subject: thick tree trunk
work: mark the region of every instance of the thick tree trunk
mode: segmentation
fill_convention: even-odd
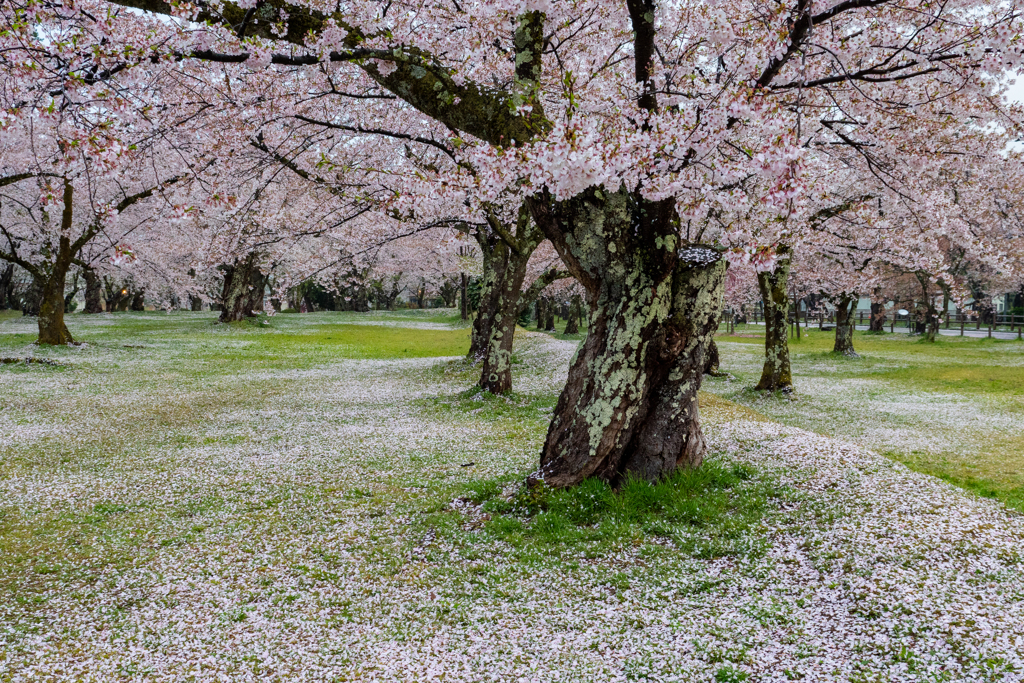
[[[198,312],[202,311],[203,302],[200,297],[190,296],[190,310],[194,312]]]
[[[872,300],[871,305],[871,313],[869,327],[869,332],[878,333],[884,332],[884,325],[886,321],[885,307],[883,303]]]
[[[144,302],[145,298],[145,294],[144,290],[138,290],[132,295],[130,307],[131,311],[144,311],[145,307]]]
[[[62,236],[59,241],[58,254],[46,279],[42,284],[42,293],[38,318],[39,335],[36,344],[41,345],[66,345],[75,342],[64,323],[64,313],[65,309],[64,292],[67,274],[72,262],[71,244],[68,237]]]
[[[592,476],[617,484],[631,475],[655,482],[680,467],[699,466],[705,451],[697,401],[707,347],[718,324],[726,264],[716,250],[698,245],[679,250],[674,205],[671,201],[651,202],[623,189],[614,193],[593,187],[570,200],[530,199],[531,211],[573,275],[586,287],[591,311],[587,337],[573,360],[564,390],[560,395],[541,455],[540,470],[530,478],[555,487],[570,487]]]
[[[769,391],[788,391],[792,389],[792,382],[787,333],[787,325],[789,298],[787,292],[787,287],[791,261],[791,250],[786,246],[780,246],[778,250],[779,255],[775,268],[771,271],[758,273],[758,284],[764,309],[765,321],[765,360],[761,378],[755,389]]]
[[[264,292],[266,279],[257,266],[257,255],[253,253],[229,266],[222,266],[224,273],[224,281],[222,290],[220,322],[236,322],[258,315],[264,308]]]
[[[853,347],[853,335],[855,324],[855,311],[858,300],[857,296],[843,294],[836,303],[836,323],[834,352],[849,357],[855,358],[859,357]]]
[[[545,326],[547,315],[546,309],[547,303],[547,297],[541,297],[537,298],[535,312],[537,320],[536,321],[536,326],[537,330],[542,331]]]
[[[92,268],[83,268],[83,275],[86,284],[85,295],[85,305],[84,312],[88,314],[95,314],[103,312],[101,297],[101,287],[100,278]]]

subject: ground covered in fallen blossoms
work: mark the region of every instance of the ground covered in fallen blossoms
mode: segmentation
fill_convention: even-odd
[[[55,350],[33,349],[29,321],[0,320],[0,356],[47,356],[62,365],[0,365],[0,681],[1022,681],[1024,672],[1024,516],[854,445],[768,420],[759,413],[706,394],[702,403],[712,458],[687,507],[668,515],[585,519],[590,501],[581,495],[535,510],[516,485],[532,467],[574,344],[535,333],[521,336],[515,359],[516,393],[505,400],[467,393],[473,370],[450,356],[465,330],[442,316],[312,314],[274,317],[267,325],[219,327],[207,313],[74,316],[68,326],[87,346]]]

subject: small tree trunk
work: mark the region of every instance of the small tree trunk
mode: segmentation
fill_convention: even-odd
[[[759,390],[772,391],[782,390],[787,391],[792,389],[792,381],[787,334],[788,302],[787,288],[791,262],[791,249],[784,245],[779,247],[778,261],[772,271],[758,273],[758,284],[764,309],[765,321],[765,360],[761,378],[755,388]]]
[[[468,275],[464,272],[460,274],[460,314],[462,320],[468,320],[468,299],[467,295],[468,283]]]
[[[859,357],[853,347],[853,337],[855,318],[855,308],[859,299],[854,295],[843,294],[838,300],[836,306],[836,322],[834,352],[853,358]]]
[[[869,332],[884,333],[884,325],[886,318],[884,303],[872,300],[870,307],[871,314],[869,324]]]
[[[42,284],[42,293],[38,318],[39,335],[36,344],[43,345],[66,345],[74,342],[64,322],[64,313],[65,309],[64,292],[67,274],[72,262],[71,244],[68,237],[62,236],[59,242],[57,257],[47,278]]]
[[[939,316],[934,304],[934,300],[929,291],[929,286],[930,282],[927,274],[920,271],[916,273],[916,275],[923,292],[924,300],[924,319],[921,323],[919,331],[924,334],[927,341],[934,342],[937,338],[939,327]]]
[[[582,304],[581,297],[577,294],[572,296],[567,317],[566,318],[566,324],[564,332],[567,335],[579,333],[579,319],[582,314]]]
[[[14,264],[7,264],[0,273],[0,310],[5,310],[11,307],[13,303],[11,294],[14,270]]]
[[[258,315],[263,309],[264,302],[265,276],[260,272],[256,263],[258,254],[253,253],[229,266],[222,266],[224,273],[224,282],[222,290],[220,322],[236,322]]]
[[[548,297],[545,308],[546,319],[544,329],[551,332],[556,331],[555,323],[556,307],[555,303]]]
[[[547,316],[546,308],[547,304],[547,296],[542,296],[537,299],[536,307],[537,327],[538,330],[544,330]]]
[[[85,293],[85,305],[84,312],[87,314],[97,314],[103,311],[101,295],[101,286],[100,279],[93,268],[83,268],[83,275],[86,284]]]
[[[717,345],[713,338],[708,345],[703,372],[708,375],[715,377],[720,377],[723,373],[720,372],[720,357]]]

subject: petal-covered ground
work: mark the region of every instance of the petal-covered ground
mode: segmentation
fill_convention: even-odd
[[[73,319],[87,347],[45,352],[24,345],[31,328],[21,321],[0,322],[0,355],[50,355],[67,366],[2,366],[0,375],[0,681],[790,681],[1022,681],[1024,672],[1024,516],[892,462],[863,448],[779,423],[709,395],[702,402],[714,466],[739,467],[750,474],[739,487],[755,493],[763,508],[721,547],[708,526],[627,527],[613,542],[586,536],[588,530],[536,539],[545,518],[493,514],[470,499],[484,482],[511,492],[534,465],[548,417],[576,344],[537,334],[523,335],[515,356],[516,394],[504,400],[471,394],[472,368],[449,358],[363,358],[343,334],[327,343],[321,334],[338,314],[277,317],[267,329],[215,327],[208,315],[146,315]],[[372,329],[407,335],[453,329],[435,319],[384,315]],[[310,345],[272,345],[267,339],[307,335]]]

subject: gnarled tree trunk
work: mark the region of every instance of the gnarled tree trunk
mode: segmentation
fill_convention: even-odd
[[[758,285],[764,309],[765,325],[765,360],[761,378],[755,388],[759,390],[774,391],[780,390],[787,391],[792,389],[792,382],[787,333],[787,324],[789,300],[787,289],[792,254],[788,246],[783,245],[778,248],[778,260],[773,270],[758,273]]]
[[[835,340],[833,352],[854,358],[859,357],[853,346],[853,335],[855,323],[855,311],[858,300],[856,295],[843,294],[836,302],[836,321]]]
[[[237,322],[257,315],[263,310],[264,304],[265,275],[261,273],[257,265],[258,255],[253,253],[242,259],[237,260],[234,264],[219,266],[224,272],[224,281],[222,290],[220,322]]]
[[[699,466],[705,451],[697,402],[706,349],[718,324],[726,264],[717,251],[700,245],[679,250],[673,201],[652,202],[624,189],[614,193],[593,187],[571,199],[559,201],[539,197],[530,199],[531,211],[573,275],[586,287],[591,310],[589,331],[570,368],[567,383],[558,401],[541,455],[540,470],[530,478],[555,487],[570,487],[592,476],[617,484],[632,475],[654,482],[680,467]]]

